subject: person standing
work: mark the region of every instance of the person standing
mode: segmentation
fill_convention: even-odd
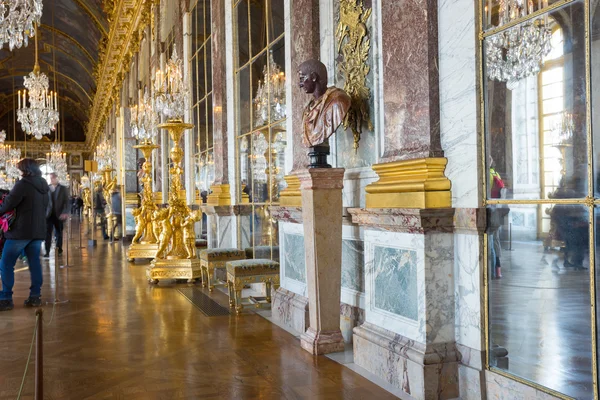
[[[120,231],[117,235],[117,227],[120,227],[122,224],[122,199],[119,185],[113,189],[111,196],[111,203],[113,223],[112,231],[112,235],[115,240],[119,240],[122,235]]]
[[[29,307],[37,307],[41,305],[41,289],[43,282],[42,269],[40,259],[41,245],[46,235],[46,219],[50,202],[48,185],[42,175],[36,160],[25,158],[18,162],[17,167],[21,173],[22,177],[14,186],[0,207],[0,215],[15,210],[15,218],[10,228],[5,234],[6,239],[0,264],[0,274],[2,281],[2,289],[0,293],[0,311],[7,311],[13,309],[14,266],[20,254],[24,251],[28,259],[31,282],[29,298],[23,303]]]
[[[102,192],[102,186],[96,183],[96,191],[94,199],[95,218],[100,217],[100,221],[102,233],[104,240],[108,240],[109,238],[107,231],[107,223],[105,213],[105,208],[107,203]]]
[[[69,202],[69,196],[67,187],[60,185],[58,181],[58,177],[56,173],[50,173],[50,184],[49,188],[52,200],[52,205],[50,213],[47,220],[47,230],[45,240],[45,253],[44,257],[49,257],[51,247],[53,230],[54,230],[56,242],[56,247],[58,254],[62,254],[62,242],[63,222],[68,218]]]

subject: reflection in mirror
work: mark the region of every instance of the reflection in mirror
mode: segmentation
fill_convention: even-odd
[[[489,318],[489,365],[539,385],[578,399],[594,399],[592,368],[592,333],[590,283],[590,208],[583,204],[568,204],[582,201],[588,194],[588,149],[587,114],[585,13],[583,1],[576,1],[531,20],[486,37],[483,41],[484,93],[487,198],[491,203],[502,198],[506,204],[490,205],[487,210]],[[532,12],[517,7],[548,7],[547,1],[533,4],[507,1],[485,3],[493,11],[485,16],[484,26],[491,27],[502,25],[501,17],[521,17]],[[560,200],[566,204],[539,204],[540,200]],[[514,4],[506,11],[501,4]]]
[[[495,78],[486,80],[486,120],[488,180],[488,198],[531,199],[581,198],[587,196],[587,146],[585,92],[585,66],[583,30],[577,29],[566,16],[571,15],[576,19],[583,7],[580,2],[565,9],[560,9],[541,19],[547,19],[552,31],[550,50],[543,60],[540,72],[519,80],[506,82]],[[484,47],[489,46],[493,36],[484,40]],[[578,40],[574,40],[573,34],[582,35]]]
[[[502,369],[543,386],[578,399],[593,399],[591,337],[589,255],[589,231],[588,208],[582,205],[557,205],[553,207],[550,218],[556,227],[556,243],[551,247],[547,247],[535,236],[516,240],[511,232],[514,226],[522,226],[525,218],[525,211],[517,206],[489,206],[488,211],[488,274],[491,278],[489,289],[489,307],[490,319],[489,336],[490,366]]]

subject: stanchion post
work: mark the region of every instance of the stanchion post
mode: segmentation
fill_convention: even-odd
[[[34,400],[43,400],[43,309],[39,308],[36,311],[36,348],[35,371],[35,385]]]
[[[47,304],[63,304],[69,302],[69,300],[60,300],[58,295],[59,291],[59,287],[58,270],[59,272],[58,263],[58,252],[55,251],[54,281],[55,287],[54,300],[51,302],[47,302]]]
[[[61,268],[66,268],[70,267],[69,262],[69,252],[71,233],[71,216],[69,216],[68,218],[67,225],[66,246],[66,263],[63,265],[61,265]]]
[[[78,249],[80,249],[80,250],[84,248],[82,245],[82,235],[83,219],[83,215],[79,220],[79,245]]]

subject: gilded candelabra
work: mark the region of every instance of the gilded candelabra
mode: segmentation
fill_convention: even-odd
[[[111,166],[107,166],[101,170],[101,187],[103,196],[106,202],[106,221],[107,233],[110,235],[112,232],[114,224],[113,223],[112,196],[112,192],[117,184],[116,178],[112,175],[115,170]]]
[[[183,190],[182,179],[183,171],[181,165],[184,153],[179,144],[181,137],[186,130],[193,128],[192,124],[185,123],[180,120],[172,119],[158,127],[167,130],[173,143],[170,155],[173,165],[170,171],[170,182],[168,204],[168,208],[155,210],[153,222],[157,224],[156,231],[159,235],[158,242],[158,251],[147,272],[149,282],[156,283],[162,279],[184,279],[191,281],[201,278],[200,261],[196,256],[194,224],[201,218],[201,213],[192,211],[186,204],[185,198],[182,194]]]
[[[137,258],[146,258],[155,259],[158,249],[158,237],[153,216],[158,209],[153,199],[152,182],[152,152],[159,147],[148,140],[141,144],[133,147],[143,152],[145,161],[142,167],[144,174],[142,178],[141,206],[133,210],[134,217],[136,224],[136,232],[128,251],[127,257],[130,262]]]

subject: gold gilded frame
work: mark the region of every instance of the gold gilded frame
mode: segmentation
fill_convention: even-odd
[[[251,10],[250,3],[254,0],[247,0],[248,8],[248,48],[249,54],[248,61],[239,66],[238,38],[237,7],[243,0],[232,0],[232,19],[237,22],[233,22],[234,81],[235,127],[234,126],[235,156],[236,186],[237,197],[234,204],[242,204],[246,207],[251,207],[251,214],[252,234],[250,239],[252,248],[256,248],[255,241],[256,228],[254,216],[258,209],[263,208],[268,211],[268,207],[280,204],[273,201],[272,181],[273,177],[271,173],[268,173],[268,202],[261,202],[243,203],[240,170],[240,158],[239,139],[245,137],[249,138],[249,143],[251,147],[253,134],[259,132],[267,133],[269,145],[267,163],[268,169],[272,164],[272,143],[271,138],[274,127],[285,126],[286,118],[272,122],[269,107],[269,123],[259,127],[254,127],[253,107],[250,111],[250,130],[241,134],[238,130],[240,126],[239,115],[240,100],[238,94],[238,73],[245,68],[249,68],[250,94],[250,99],[253,100],[252,85],[252,63],[262,56],[267,54],[267,69],[269,64],[269,52],[275,44],[283,43],[286,55],[288,51],[285,47],[285,31],[278,36],[270,39],[270,23],[269,18],[272,5],[272,0],[265,1],[265,13],[266,25],[265,32],[267,45],[254,55],[252,51],[251,18]],[[241,246],[241,220],[245,215],[237,215],[237,230],[238,246]],[[273,259],[273,248],[278,239],[271,236],[269,244],[271,256]],[[268,220],[264,220],[273,227],[277,227],[277,223],[273,224]],[[286,74],[286,79],[289,79],[285,70],[285,65],[282,65]],[[251,193],[255,192],[251,187]]]
[[[480,168],[481,174],[480,181],[482,189],[482,207],[497,204],[564,204],[587,206],[589,218],[589,242],[590,306],[592,349],[592,378],[594,399],[598,399],[598,368],[597,361],[595,263],[595,206],[600,206],[600,198],[594,197],[593,148],[593,141],[591,105],[591,49],[590,20],[590,4],[592,0],[560,0],[527,16],[515,20],[500,27],[484,31],[483,24],[485,15],[483,2],[479,0],[476,4],[476,23],[479,39],[477,49],[479,90]],[[557,9],[577,3],[583,3],[584,10],[585,68],[586,96],[585,103],[586,117],[588,194],[585,198],[571,199],[521,200],[487,199],[487,183],[486,140],[485,75],[483,49],[485,38],[504,31],[524,22],[531,20]],[[484,310],[485,368],[500,375],[562,399],[573,399],[566,395],[498,368],[490,367],[489,285],[488,262],[488,236],[485,232],[483,240],[484,244],[483,248]]]
[[[208,107],[208,100],[213,95],[212,79],[210,88],[208,84],[208,75],[212,73],[212,54],[210,54],[211,62],[210,72],[207,67],[208,45],[210,44],[212,49],[212,30],[211,21],[206,25],[206,9],[211,7],[210,0],[197,0],[189,13],[194,16],[199,4],[203,2],[203,9],[202,13],[204,21],[204,28],[202,33],[203,41],[196,40],[197,47],[193,49],[190,63],[196,63],[195,71],[196,75],[195,80],[196,86],[204,85],[204,93],[201,98],[197,93],[196,101],[192,106],[192,113],[197,115],[197,121],[196,125],[193,129],[193,133],[197,138],[194,148],[194,168],[198,167],[199,161],[202,155],[205,155],[205,160],[208,160],[208,154],[214,151],[214,142],[212,129],[208,129],[208,123],[202,128],[199,123],[201,113],[204,112],[205,121],[208,122],[209,118],[209,113],[212,114],[212,107]],[[200,64],[204,64],[204,76],[200,76],[198,68]],[[195,198],[195,203],[202,205],[202,200],[198,194]],[[202,150],[201,143],[203,139],[207,147]],[[197,21],[194,17],[193,25],[197,26]],[[203,54],[203,60],[199,59],[200,54]],[[192,90],[197,91],[197,87],[192,87]],[[200,32],[196,29],[195,33],[200,34]],[[206,183],[210,185],[211,181]]]

